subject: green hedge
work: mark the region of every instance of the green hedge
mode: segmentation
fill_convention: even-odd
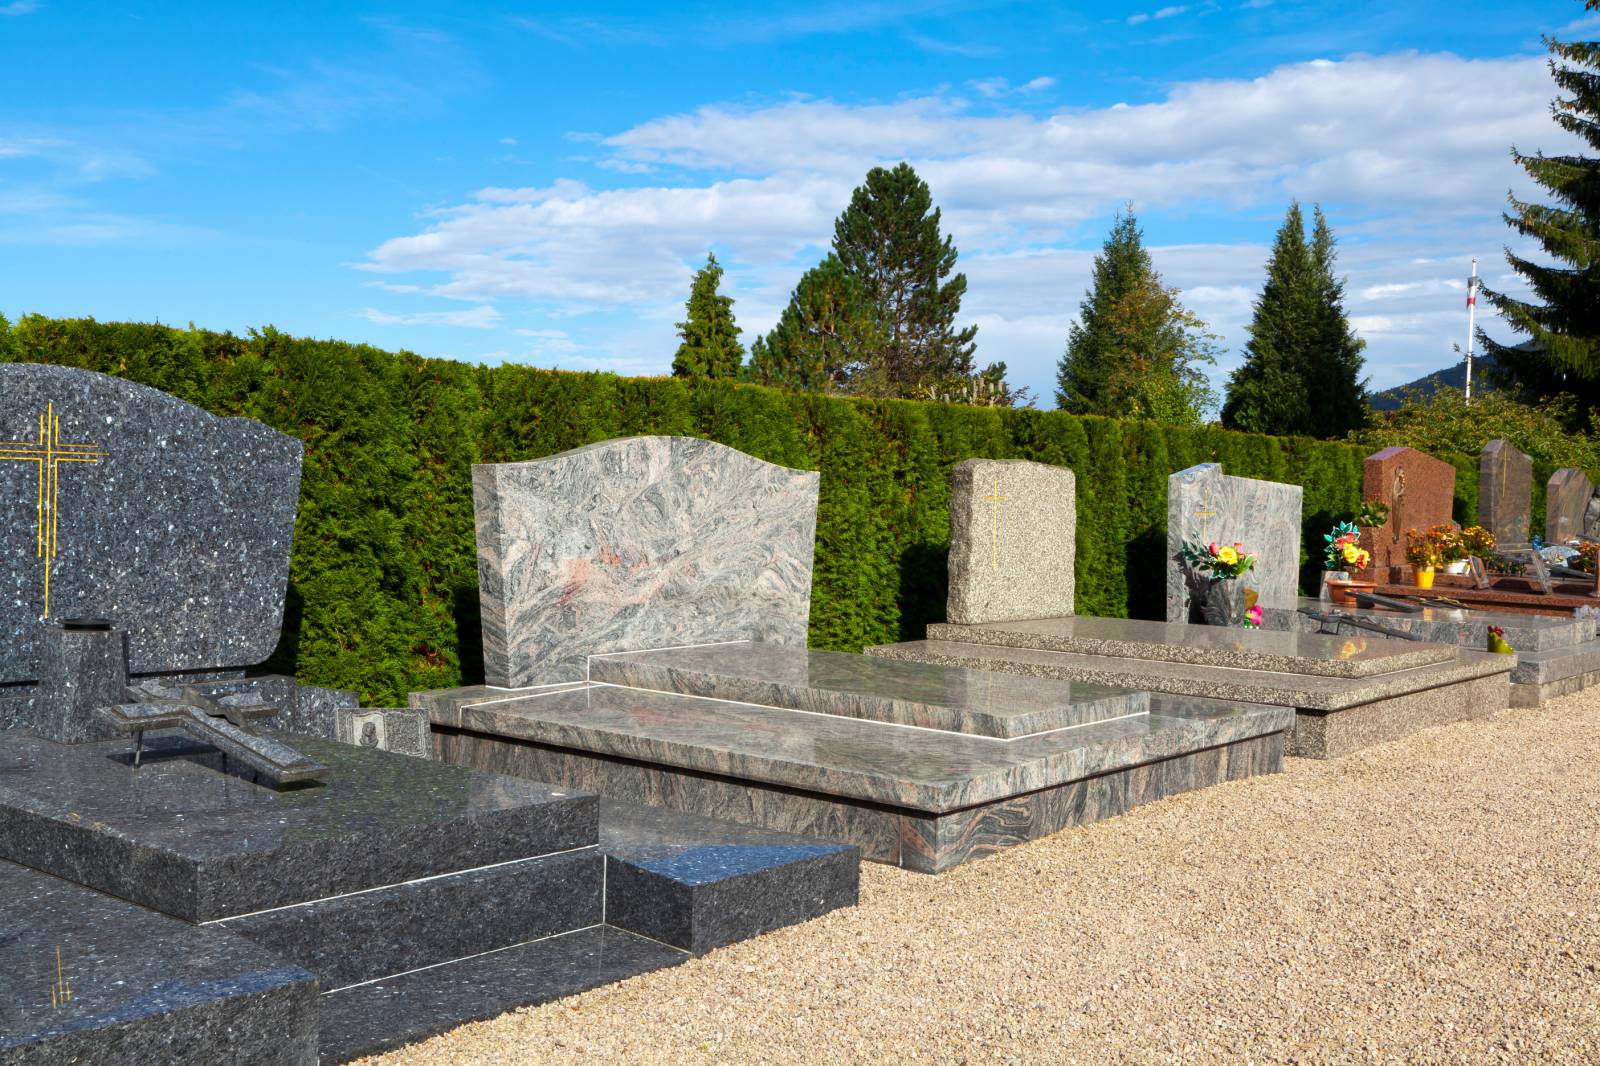
[[[482,367],[345,343],[292,337],[268,328],[245,338],[201,330],[28,316],[11,327],[0,317],[0,360],[49,362],[101,371],[159,388],[223,415],[247,415],[305,441],[306,452],[284,636],[269,666],[312,682],[356,689],[368,703],[394,703],[410,691],[481,679],[470,464],[524,460],[621,435],[674,434],[708,437],[775,463],[822,471],[810,637],[812,646],[845,650],[919,636],[944,610],[950,467],[968,457],[1021,458],[1069,466],[1078,474],[1077,609],[1091,615],[1162,617],[1167,474],[1197,463],[1218,460],[1229,473],[1303,485],[1306,546],[1319,553],[1323,530],[1358,507],[1364,450],[1350,445],[1040,412],[790,394],[762,387],[548,371],[513,365]],[[1464,470],[1457,487],[1468,518],[1475,511],[1476,461],[1454,459]],[[1302,554],[1307,587],[1316,580],[1317,558]]]

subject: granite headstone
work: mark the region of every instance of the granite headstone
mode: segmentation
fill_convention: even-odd
[[[1479,517],[1481,524],[1493,534],[1499,551],[1526,549],[1530,543],[1529,531],[1532,479],[1532,460],[1504,438],[1488,441],[1480,453]]]
[[[1172,474],[1168,480],[1168,512],[1166,613],[1169,623],[1190,620],[1190,579],[1177,557],[1183,541],[1242,543],[1244,551],[1258,556],[1253,569],[1241,578],[1244,587],[1256,591],[1257,601],[1263,608],[1291,610],[1297,608],[1301,537],[1302,487],[1225,475],[1220,464],[1206,463]]]
[[[1584,533],[1586,512],[1593,497],[1595,487],[1584,471],[1576,468],[1560,468],[1552,476],[1547,485],[1545,540],[1547,544],[1560,545],[1579,537]]]
[[[1586,539],[1593,540],[1600,540],[1600,495],[1597,495],[1589,501],[1585,511],[1583,534]]]
[[[1390,447],[1373,454],[1365,460],[1363,472],[1363,501],[1384,503],[1391,511],[1383,526],[1362,529],[1362,543],[1373,556],[1367,573],[1380,581],[1402,581],[1408,568],[1405,556],[1408,529],[1425,530],[1433,526],[1451,522],[1456,472],[1452,465],[1410,447]]]
[[[28,364],[0,364],[0,684],[39,680],[47,630],[60,618],[106,616],[128,635],[128,670],[136,674],[225,669],[260,664],[279,641],[303,447],[300,442],[249,419],[217,417],[165,393],[113,377],[73,368]]]
[[[950,506],[951,540],[948,565],[947,621],[954,624],[974,624],[1074,615],[1075,477],[1071,469],[1019,460],[969,459],[953,468]]]
[[[708,440],[662,436],[626,438],[590,445],[541,460],[473,467],[486,681],[494,686],[517,687],[585,680],[588,655],[740,640],[804,646],[808,627],[819,474],[777,466]]]

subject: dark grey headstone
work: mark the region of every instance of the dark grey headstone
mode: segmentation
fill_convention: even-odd
[[[249,419],[220,418],[154,389],[84,370],[28,364],[0,364],[0,684],[38,680],[47,626],[58,619],[88,615],[108,617],[129,634],[129,671],[144,674],[255,665],[269,656],[279,640],[303,449],[300,442]]]
[[[1487,442],[1480,455],[1479,522],[1495,536],[1498,547],[1502,552],[1526,547],[1529,543],[1529,520],[1531,505],[1532,459],[1503,438]]]

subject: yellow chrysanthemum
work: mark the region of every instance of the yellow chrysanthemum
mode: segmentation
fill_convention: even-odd
[[[1217,557],[1219,561],[1226,565],[1232,566],[1238,562],[1238,554],[1236,550],[1229,546],[1222,546],[1217,551]]]
[[[1346,543],[1342,549],[1342,556],[1347,563],[1357,563],[1363,551],[1352,543]]]

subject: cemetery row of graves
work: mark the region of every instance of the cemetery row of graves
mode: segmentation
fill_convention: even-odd
[[[34,322],[55,347],[11,343],[0,374],[0,900],[0,1064],[113,1061],[312,1063],[343,1061],[661,967],[856,903],[862,860],[930,875],[1169,796],[1282,770],[1286,756],[1336,760],[1431,727],[1541,703],[1600,682],[1597,496],[1582,470],[1543,472],[1500,438],[1472,459],[1076,419],[1062,415],[788,396],[761,389],[462,367],[292,342],[146,330],[139,346],[73,347],[111,327]],[[397,657],[434,666],[384,674],[397,634],[451,633]]]

